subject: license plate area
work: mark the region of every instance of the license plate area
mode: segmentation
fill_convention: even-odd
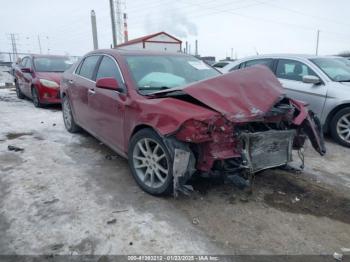
[[[295,132],[294,130],[271,130],[262,132],[250,133],[243,132],[240,137],[243,147],[243,157],[246,161],[247,165],[251,172],[257,172],[261,170],[275,167],[287,164],[288,162],[292,161],[292,149]]]

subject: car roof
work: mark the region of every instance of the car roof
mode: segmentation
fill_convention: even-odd
[[[267,54],[254,56],[246,57],[239,60],[243,60],[259,59],[264,58],[288,58],[303,59],[307,59],[324,58],[339,58],[339,56],[330,55],[326,56],[327,55],[320,56],[316,55],[304,54],[290,54],[284,53],[282,54]]]
[[[237,60],[233,61],[225,60],[222,60],[215,62],[214,65],[216,64],[223,63],[231,64],[235,62]]]
[[[34,58],[67,58],[70,56],[62,55],[58,55],[42,54],[29,54],[31,55],[27,55]]]
[[[104,53],[112,55],[155,55],[160,56],[165,55],[163,56],[169,55],[186,56],[190,56],[188,55],[183,53],[175,52],[163,52],[159,51],[139,50],[129,50],[121,48],[116,48],[114,49],[100,49],[92,51],[89,53],[87,54],[93,54]]]

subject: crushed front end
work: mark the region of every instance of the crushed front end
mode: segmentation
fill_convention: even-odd
[[[185,119],[176,130],[167,136],[165,140],[176,141],[176,143],[168,143],[170,151],[175,152],[176,148],[183,151],[177,152],[178,158],[174,155],[173,173],[177,176],[176,181],[182,181],[176,185],[179,187],[195,173],[208,176],[217,175],[233,175],[248,176],[264,169],[286,165],[292,160],[292,150],[301,150],[308,137],[315,150],[322,155],[326,153],[322,129],[319,119],[307,107],[304,103],[287,97],[279,81],[269,69],[263,66],[254,66],[191,84],[179,91],[167,91],[157,95],[184,101],[201,107],[206,113],[208,109],[213,113],[207,118],[194,117]],[[181,149],[175,144],[179,142],[183,145]],[[244,185],[244,180],[239,182]]]
[[[185,152],[189,153],[180,160],[175,158],[173,174],[177,174],[176,185],[178,189],[196,172],[207,176],[215,175],[238,176],[246,178],[250,175],[265,169],[283,166],[292,161],[292,150],[301,150],[305,143],[307,136],[316,151],[322,155],[326,152],[324,144],[323,133],[317,117],[300,102],[288,98],[282,97],[268,112],[255,112],[253,117],[249,119],[244,118],[240,115],[223,115],[204,121],[200,121],[192,119],[185,122],[174,136],[176,140],[185,143],[187,148],[181,148],[183,157]],[[184,167],[188,167],[191,161],[192,167],[185,170]],[[181,173],[176,169],[181,166]],[[179,176],[184,178],[179,180]]]

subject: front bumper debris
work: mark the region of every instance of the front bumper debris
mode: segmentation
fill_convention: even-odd
[[[250,133],[243,132],[240,136],[241,143],[243,148],[242,153],[243,163],[250,173],[254,173],[266,169],[281,166],[286,164],[292,160],[292,156],[293,142],[295,134],[295,130],[269,130],[269,131]]]

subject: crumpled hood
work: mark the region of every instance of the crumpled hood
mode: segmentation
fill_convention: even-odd
[[[36,76],[41,79],[44,79],[53,81],[57,83],[58,84],[60,84],[60,80],[63,72],[62,73],[60,72],[36,72]]]
[[[210,79],[194,83],[187,86],[182,91],[203,103],[214,110],[222,114],[231,121],[236,122],[244,122],[253,120],[263,115],[270,110],[273,106],[284,94],[281,84],[270,70],[264,66],[256,66],[236,71]]]

